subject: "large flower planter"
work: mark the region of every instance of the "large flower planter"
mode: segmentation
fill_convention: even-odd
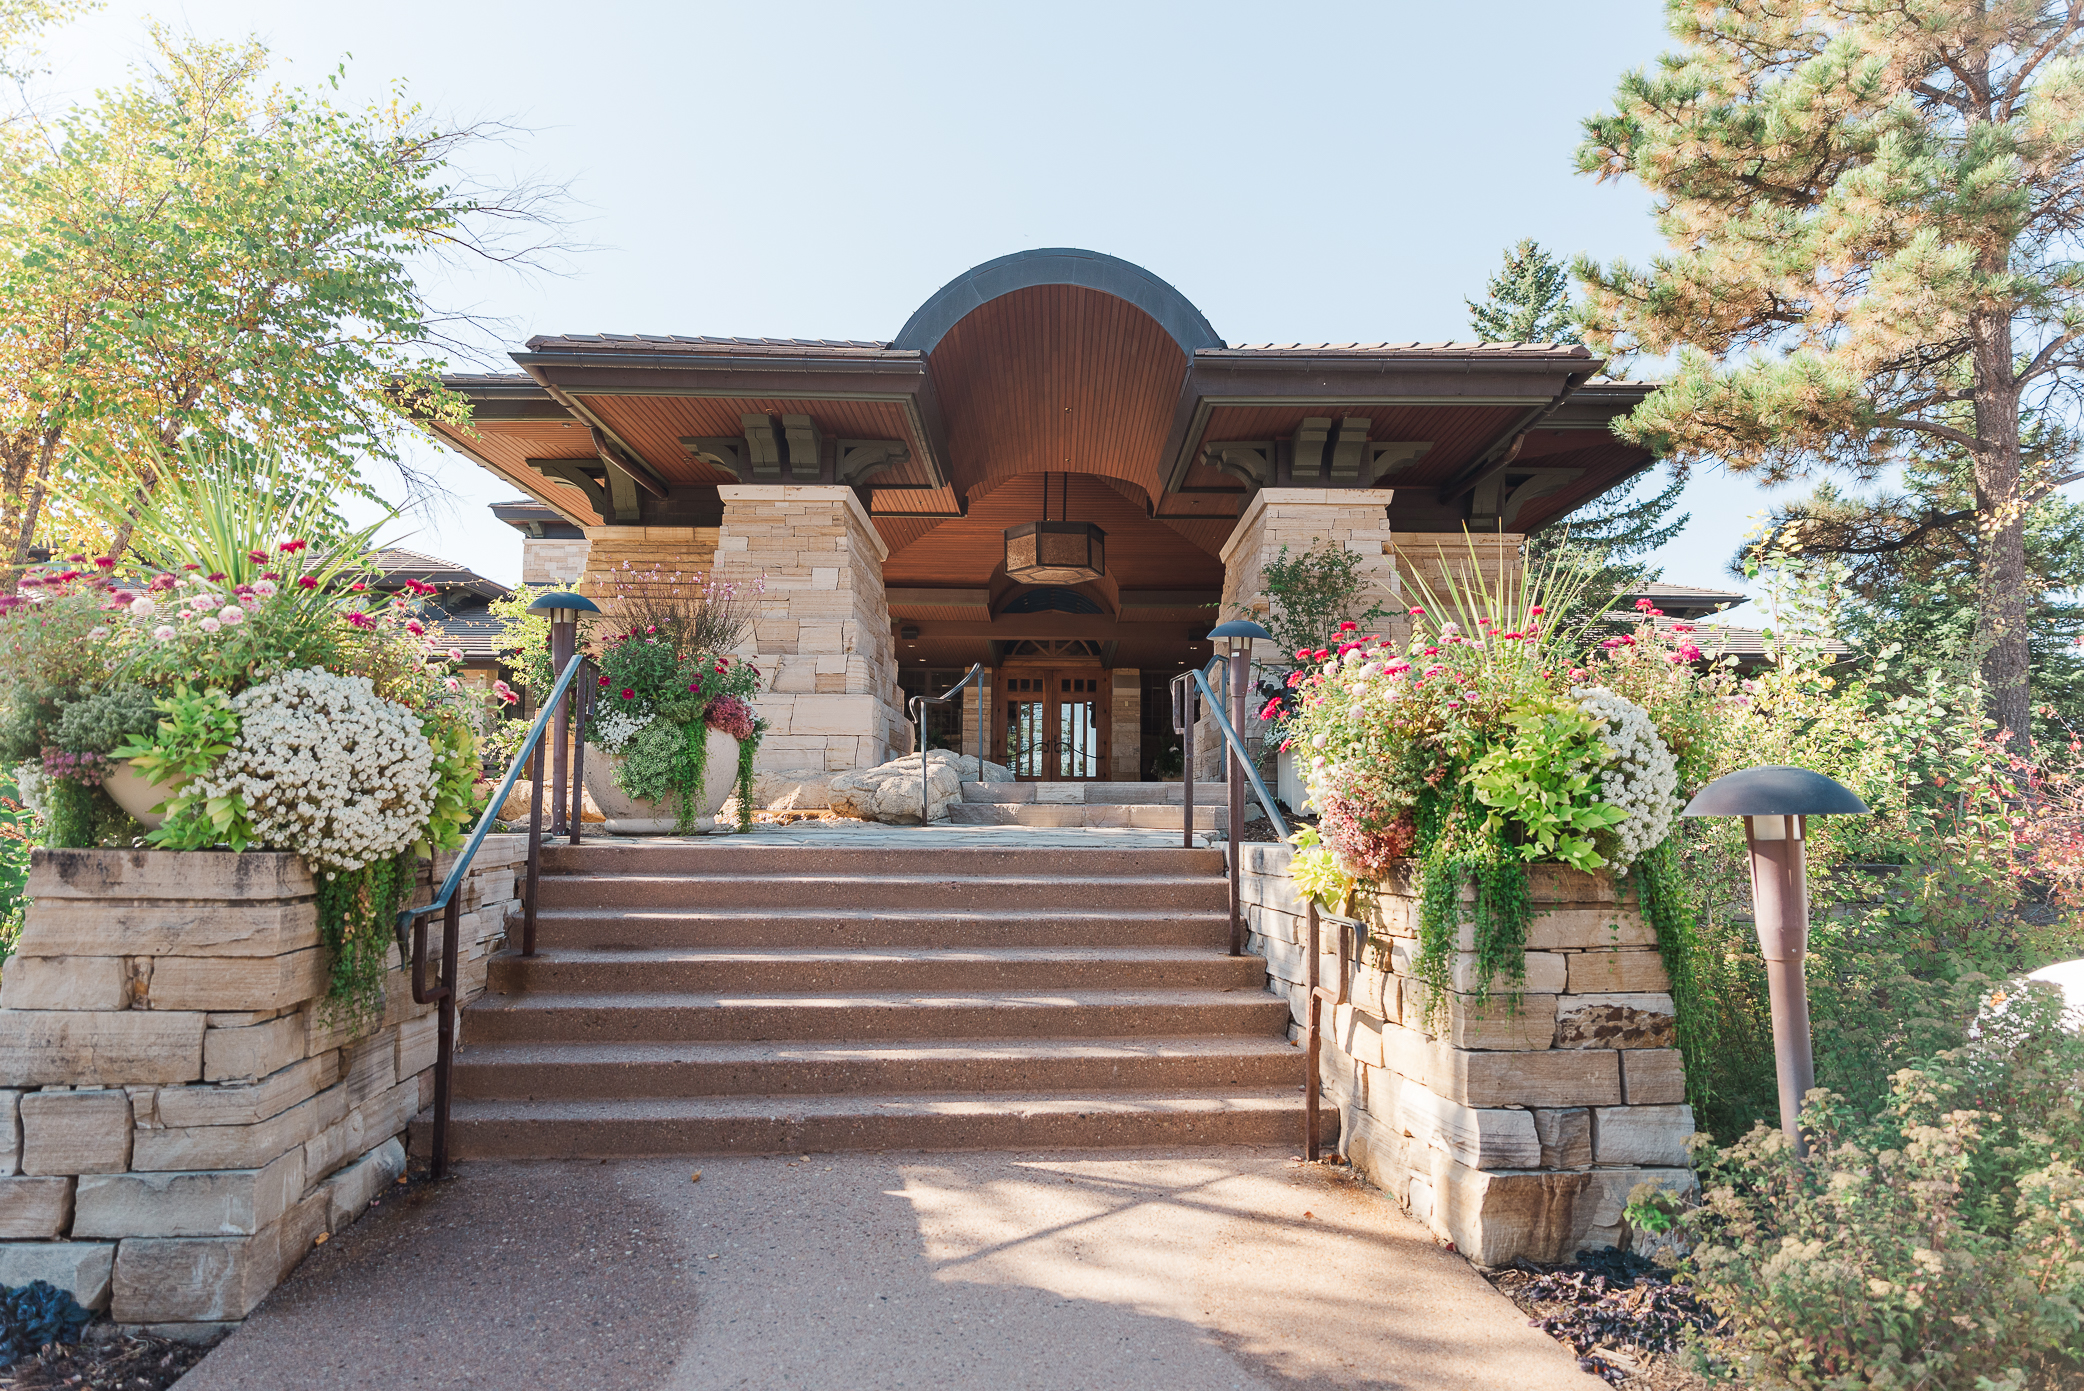
[[[103,788],[122,810],[148,829],[158,829],[165,817],[152,809],[177,795],[188,779],[184,777],[161,783],[152,783],[126,763],[104,778]]]
[[[640,835],[673,834],[679,823],[677,797],[654,802],[630,797],[613,778],[622,758],[588,742],[584,770],[584,785],[605,817],[603,829],[612,834]],[[739,747],[737,739],[712,727],[707,730],[707,757],[702,806],[694,809],[691,833],[704,834],[726,829],[714,825],[714,819],[734,793],[737,778]]]

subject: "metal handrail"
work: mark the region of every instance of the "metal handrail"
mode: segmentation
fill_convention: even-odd
[[[926,705],[948,703],[974,679],[979,693],[977,748],[978,780],[983,782],[983,743],[988,714],[985,705],[981,663],[975,663],[959,681],[940,696],[924,695],[909,697],[907,702],[908,712],[916,719],[922,778],[922,827],[930,824],[930,788],[928,784],[926,725]]]
[[[1282,841],[1287,841],[1290,829],[1253,764],[1246,746],[1219,705],[1202,670],[1197,669],[1190,674],[1210,704],[1209,714],[1236,757],[1267,815],[1277,830]],[[1232,828],[1232,839],[1235,840],[1238,828]]]
[[[459,889],[527,759],[534,758],[523,947],[525,955],[533,955],[536,890],[539,881],[544,787],[542,737],[555,712],[560,708],[586,660],[575,653],[558,678],[477,825],[431,903],[399,910],[397,928],[401,946],[410,940],[412,994],[415,1003],[439,1005],[431,1173],[436,1179],[445,1175],[447,1160],[447,1127],[453,1059],[459,941]],[[427,916],[438,911],[444,913],[439,983],[430,985],[425,978],[427,951]],[[579,838],[578,795],[575,789],[571,834],[575,845]]]

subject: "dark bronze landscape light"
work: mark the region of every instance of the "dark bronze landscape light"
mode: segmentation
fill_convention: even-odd
[[[1684,809],[1682,816],[1744,816],[1751,867],[1755,924],[1767,969],[1782,1127],[1798,1156],[1807,1152],[1799,1124],[1802,1101],[1815,1082],[1804,969],[1808,923],[1805,818],[1815,815],[1865,815],[1871,811],[1853,792],[1824,775],[1797,767],[1769,764],[1732,773],[1704,787]]]
[[[583,613],[600,613],[598,606],[586,597],[569,591],[541,594],[529,606],[526,612],[546,614],[550,623],[550,648],[552,683],[575,657],[578,617]],[[549,834],[568,834],[578,821],[576,812],[567,818],[568,759],[570,752],[570,714],[572,699],[569,691],[555,712],[552,816]],[[540,768],[540,747],[537,761]]]

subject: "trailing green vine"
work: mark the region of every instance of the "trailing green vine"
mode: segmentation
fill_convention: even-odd
[[[1688,1099],[1699,1109],[1707,1102],[1708,1059],[1705,1043],[1710,1031],[1694,968],[1698,952],[1695,905],[1691,901],[1678,865],[1678,847],[1668,840],[1645,854],[1631,867],[1624,882],[1636,892],[1641,913],[1653,930],[1669,982],[1674,1007],[1676,1036],[1686,1074]]]
[[[349,1023],[364,1029],[381,1021],[385,1006],[385,986],[391,946],[396,943],[395,918],[413,878],[416,856],[409,850],[392,857],[376,859],[361,868],[316,875],[320,935],[330,958],[330,988],[320,1006],[321,1017],[331,1024]]]
[[[740,740],[738,744],[738,761],[736,791],[737,827],[740,833],[750,833],[753,826],[754,764],[760,740],[767,726],[767,721],[757,720],[752,738]]]
[[[1420,917],[1414,975],[1424,986],[1423,1020],[1430,1028],[1442,1020],[1453,992],[1453,967],[1461,948],[1463,887],[1474,886],[1470,917],[1475,989],[1468,994],[1479,1004],[1489,1000],[1494,979],[1510,983],[1509,1007],[1517,1014],[1525,975],[1525,948],[1534,911],[1526,889],[1526,866],[1518,851],[1505,842],[1501,827],[1476,802],[1468,784],[1456,782],[1451,793],[1429,788],[1420,795],[1417,808]]]

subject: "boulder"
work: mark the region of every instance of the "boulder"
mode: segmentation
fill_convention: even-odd
[[[830,772],[814,769],[786,769],[755,773],[754,780],[754,805],[760,809],[774,811],[807,811],[824,809],[831,805]]]
[[[920,756],[907,755],[878,766],[835,775],[828,780],[830,809],[838,815],[893,824],[920,824],[922,797]],[[933,750],[926,755],[927,820],[945,820],[948,804],[960,800],[962,782],[1013,782],[1009,768],[987,762],[981,763],[974,756],[958,755],[946,750]]]

